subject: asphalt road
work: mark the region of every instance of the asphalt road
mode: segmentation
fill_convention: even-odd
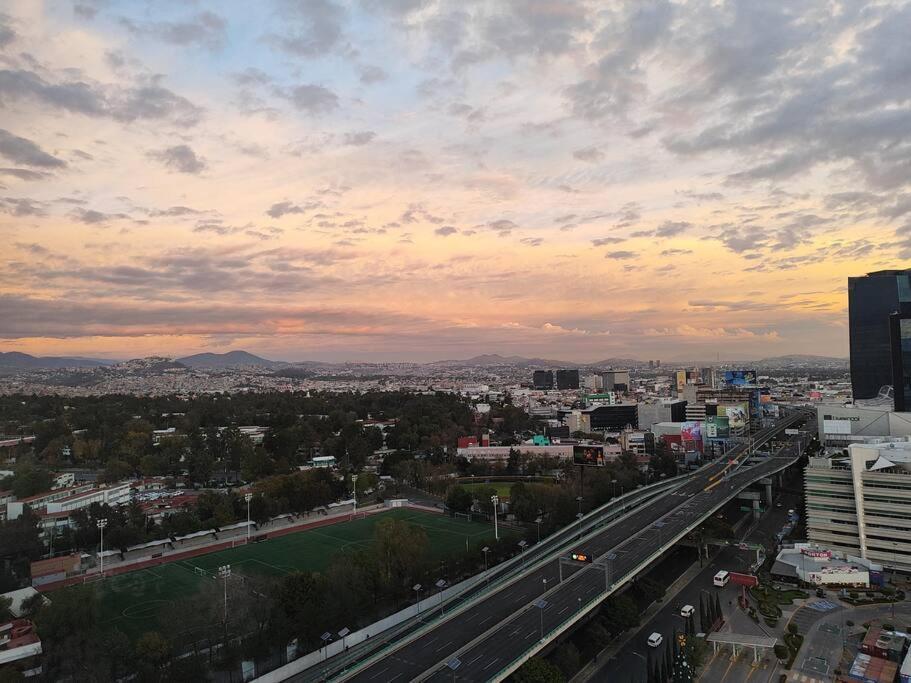
[[[559,582],[559,567],[556,558],[512,584],[508,585],[349,677],[342,676],[337,679],[369,683],[386,683],[410,681],[416,678],[445,681],[489,681],[536,644],[543,633],[556,628],[605,590],[605,583],[635,570],[657,549],[738,490],[756,479],[776,470],[793,458],[789,456],[771,458],[760,464],[740,470],[709,492],[703,491],[712,476],[725,466],[727,459],[707,465],[699,474],[676,491],[638,508],[623,521],[606,528],[580,548],[600,559],[611,552],[615,558],[607,564],[611,578],[600,564],[581,565],[570,578],[570,567],[564,566],[564,582]],[[757,442],[785,427],[778,425],[756,435]],[[445,665],[457,655],[459,663],[454,672]],[[542,595],[547,603],[542,610],[533,605]]]

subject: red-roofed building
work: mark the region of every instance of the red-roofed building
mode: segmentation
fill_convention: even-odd
[[[0,624],[0,671],[11,669],[19,670],[25,677],[35,676],[42,672],[41,658],[42,650],[41,642],[31,621],[24,619],[17,619],[10,622]]]

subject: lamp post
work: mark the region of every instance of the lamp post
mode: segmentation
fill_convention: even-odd
[[[218,568],[218,576],[224,580],[224,620],[225,628],[227,631],[227,591],[228,581],[231,574],[231,564],[223,565]]]
[[[250,503],[253,497],[252,493],[247,493],[243,496],[246,503],[247,511],[247,533],[246,535],[248,544],[250,540]]]
[[[324,661],[326,661],[328,654],[328,644],[332,639],[332,635],[329,631],[322,633],[321,639],[324,643],[323,648],[324,646]]]
[[[485,574],[487,573],[488,569],[488,553],[490,549],[488,546],[485,546],[481,549],[484,555],[485,567]],[[489,583],[489,575],[487,578],[487,582]]]
[[[535,521],[537,528],[537,543],[540,543],[541,538],[540,537],[540,526],[542,521],[543,521],[541,516],[539,515],[535,520]]]
[[[342,639],[342,652],[346,651],[345,640],[346,636],[350,633],[350,630],[347,626],[338,632],[338,636]]]
[[[579,535],[580,541],[583,535],[582,530],[582,520],[583,516],[581,512],[577,513],[577,518],[579,522]]]
[[[108,518],[102,518],[97,520],[97,526],[100,531],[100,549],[99,553],[100,565],[100,575],[104,577],[104,547],[103,543],[104,529],[108,523]]]
[[[439,589],[440,605],[440,613],[442,618],[444,613],[443,608],[443,596],[442,594],[443,590],[447,584],[446,580],[441,578],[434,585]]]
[[[422,588],[422,584],[418,583],[413,586],[413,590],[415,591],[416,595],[416,613],[420,613],[420,592]]]
[[[491,502],[493,506],[494,517],[495,531],[495,540],[499,540],[498,531],[498,525],[497,510],[499,502],[499,496],[495,494],[491,496]]]
[[[357,473],[351,476],[352,481],[354,497],[353,517],[357,516],[356,515],[357,503],[357,493],[356,484],[358,477]]]
[[[540,619],[540,639],[542,643],[544,640],[544,634],[543,613],[544,609],[548,606],[548,602],[542,598],[535,602],[534,605],[539,609]]]
[[[519,540],[518,546],[520,550],[520,554],[524,555],[524,552],[528,544],[524,539],[520,541]],[[523,558],[522,564],[524,565],[524,557]]]

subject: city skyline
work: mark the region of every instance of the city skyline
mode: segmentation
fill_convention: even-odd
[[[201,2],[186,6],[109,2],[40,3],[8,2],[0,19],[0,163],[0,351],[121,358],[246,349],[271,359],[428,361],[495,353],[591,362],[610,357],[729,360],[799,354],[847,357],[847,278],[903,265],[911,255],[911,95],[903,27],[911,23],[911,5],[808,2],[778,7],[746,2],[626,3],[472,2],[275,2],[256,6]]]

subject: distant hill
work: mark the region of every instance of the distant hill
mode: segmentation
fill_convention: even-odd
[[[114,362],[99,359],[76,357],[38,357],[19,352],[0,352],[0,372],[11,373],[32,370],[94,367],[109,366]]]
[[[223,354],[213,353],[202,353],[176,359],[178,363],[191,368],[218,369],[237,367],[252,367],[279,368],[288,364],[282,362],[269,360],[241,350],[235,350]]]
[[[462,360],[445,360],[433,362],[427,365],[458,367],[513,366],[534,366],[558,368],[571,368],[582,367],[580,363],[538,358],[529,358],[518,356],[502,356],[498,354],[485,354]]]

